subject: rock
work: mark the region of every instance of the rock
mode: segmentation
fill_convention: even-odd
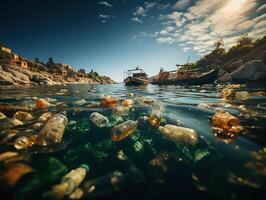
[[[241,67],[236,70],[230,74],[231,77],[233,81],[239,82],[248,81],[258,81],[265,80],[266,78],[266,67],[265,63],[261,60],[254,60],[246,62],[242,67]]]
[[[228,73],[225,74],[216,81],[219,83],[233,82],[232,81],[232,79],[230,74]]]
[[[240,67],[244,64],[243,60],[238,60],[234,62],[233,62],[227,66],[226,67],[226,71],[231,72],[232,72],[239,68]]]

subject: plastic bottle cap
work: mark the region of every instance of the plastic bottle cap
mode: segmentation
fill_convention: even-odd
[[[85,164],[81,164],[80,167],[85,168],[88,172],[90,169],[90,167],[89,166]]]

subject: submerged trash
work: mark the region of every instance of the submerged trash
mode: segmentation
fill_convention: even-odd
[[[198,135],[196,131],[192,129],[178,126],[167,124],[164,126],[160,126],[159,129],[160,133],[164,136],[172,141],[177,143],[179,144],[181,143],[193,145],[197,144],[198,140]]]
[[[52,116],[52,113],[51,112],[48,112],[44,113],[39,117],[37,121],[40,122],[44,123],[45,122]]]
[[[89,166],[84,164],[81,165],[81,166],[77,168],[72,170],[62,178],[61,183],[54,186],[53,187],[51,192],[51,196],[55,199],[61,199],[65,196],[69,195],[73,192],[75,191],[75,190],[81,183],[84,179],[86,175],[89,170]]]
[[[122,101],[122,106],[125,107],[129,107],[133,105],[134,103],[135,102],[131,99],[127,99]]]
[[[29,121],[33,119],[33,116],[29,113],[22,111],[17,111],[14,115],[13,117],[18,120],[23,121],[21,122]]]
[[[32,146],[36,143],[36,136],[34,135],[30,135],[32,136],[21,136],[18,138],[16,140],[14,144],[14,147],[19,150],[20,149],[26,149]]]
[[[125,188],[126,184],[126,182],[124,174],[120,171],[117,170],[113,172],[97,178],[93,180],[87,181],[83,184],[82,188],[84,193],[84,195],[83,197],[89,198],[96,197],[100,197],[112,194],[113,193],[120,191]]]
[[[249,99],[251,95],[250,94],[249,92],[243,91],[241,92],[236,92],[235,95],[235,99],[240,100],[245,100]]]
[[[60,112],[62,113],[55,114],[51,116],[51,117],[44,126],[41,130],[37,137],[37,141],[36,141],[38,145],[46,146],[53,143],[57,143],[61,142],[64,132],[66,126],[68,122],[68,120],[66,116],[66,112]]]
[[[3,188],[1,190],[4,188],[8,189],[14,187],[19,180],[25,175],[34,171],[31,167],[23,163],[13,163],[9,165],[5,167],[5,169],[0,172],[0,182]]]
[[[234,131],[239,129],[236,127],[240,126],[240,120],[236,117],[227,112],[220,111],[220,112],[215,113],[212,118],[212,125],[213,127],[217,127],[227,131],[229,131],[236,132]]]
[[[163,104],[159,102],[155,102],[152,106],[152,110],[148,120],[149,120],[149,121],[151,125],[156,127],[160,125],[160,124],[163,120],[163,116],[164,106]]]
[[[138,123],[137,121],[129,120],[112,128],[111,133],[111,137],[113,141],[120,141],[127,137],[136,130]]]
[[[109,122],[108,118],[97,112],[93,112],[90,116],[90,119],[94,124],[100,128],[107,127],[109,123]]]
[[[109,96],[107,96],[102,100],[101,105],[104,107],[116,107],[117,105],[117,99],[113,97]]]
[[[5,114],[1,112],[0,113],[0,120],[7,118]]]
[[[38,101],[37,99],[35,103],[36,107],[36,108],[41,109],[47,109],[49,106],[49,102],[44,99],[38,99]]]

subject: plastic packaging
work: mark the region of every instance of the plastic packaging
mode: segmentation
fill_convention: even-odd
[[[111,137],[113,141],[120,141],[127,137],[136,130],[138,123],[137,121],[129,120],[112,128],[111,133]]]
[[[250,94],[249,92],[243,91],[241,92],[236,92],[235,95],[235,99],[240,100],[245,100],[249,99],[251,95]]]
[[[99,113],[95,112],[94,112],[90,115],[90,119],[94,124],[100,128],[107,127],[109,123],[109,122],[108,118]]]
[[[55,114],[51,116],[51,117],[44,126],[39,133],[37,137],[37,144],[44,146],[54,143],[58,143],[61,142],[65,129],[66,126],[68,122],[68,120],[66,116],[66,112],[60,112],[62,113]]]

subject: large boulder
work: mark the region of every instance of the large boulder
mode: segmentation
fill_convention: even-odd
[[[232,82],[232,79],[230,74],[228,73],[226,73],[216,81],[219,83],[225,83]]]
[[[254,81],[259,81],[266,80],[266,67],[265,63],[261,60],[253,60],[247,62],[242,66],[236,70],[231,73],[230,75],[233,81],[239,82]]]
[[[238,60],[234,62],[233,62],[230,64],[226,66],[226,71],[231,72],[235,71],[237,69],[243,65],[244,63],[242,59],[241,59],[239,60]]]

